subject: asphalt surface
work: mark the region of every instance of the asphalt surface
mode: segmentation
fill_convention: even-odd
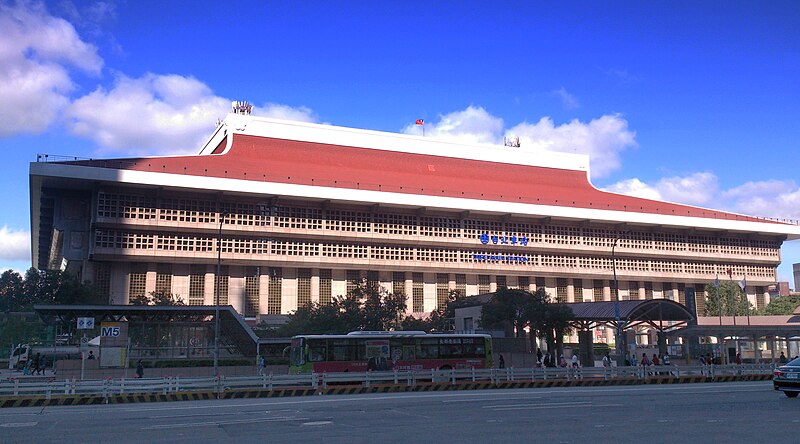
[[[450,392],[323,396],[265,399],[185,402],[69,407],[19,408],[0,410],[0,442],[119,443],[167,442],[172,443],[228,442],[290,443],[297,442],[352,443],[456,442],[471,443],[498,442],[584,443],[737,442],[749,443],[765,441],[797,442],[800,435],[800,398],[790,399],[772,389],[772,383],[768,381],[645,386],[589,387],[460,391]]]

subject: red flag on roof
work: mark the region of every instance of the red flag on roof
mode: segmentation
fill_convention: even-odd
[[[423,125],[424,123],[423,119],[417,119],[415,122],[415,124],[419,125]]]

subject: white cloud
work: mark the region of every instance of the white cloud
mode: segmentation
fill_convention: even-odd
[[[496,144],[502,142],[503,119],[489,114],[483,107],[468,106],[465,110],[453,112],[439,116],[439,122],[426,122],[424,128],[425,136],[463,143],[491,143]],[[422,126],[411,124],[402,129],[402,133],[418,135],[422,135]]]
[[[661,200],[662,197],[659,191],[654,187],[647,184],[636,178],[621,181],[604,188],[604,190],[620,194],[642,198],[657,200]]]
[[[604,177],[621,166],[620,153],[626,149],[636,147],[635,132],[629,130],[627,121],[619,115],[605,115],[586,123],[576,119],[557,127],[549,117],[544,117],[534,124],[523,122],[505,131],[503,119],[490,114],[482,107],[469,106],[465,109],[440,116],[438,122],[424,122],[425,137],[439,138],[464,143],[480,143],[501,144],[504,137],[520,137],[521,150],[530,151],[551,151],[586,154],[590,155],[591,173],[593,177]],[[402,133],[418,135],[422,135],[422,126],[411,124],[402,129]]]
[[[621,167],[620,154],[625,149],[636,147],[635,132],[628,129],[628,122],[619,115],[605,115],[586,123],[582,122],[576,119],[558,126],[548,117],[543,117],[536,124],[521,123],[506,131],[507,136],[520,137],[521,149],[533,151],[541,150],[587,154],[590,158],[591,174],[593,178],[602,178]]]
[[[13,230],[8,228],[8,226],[3,226],[0,230],[0,261],[22,261],[27,260],[29,263],[31,258],[30,243],[30,232],[26,230]]]
[[[231,100],[215,95],[207,85],[193,77],[147,73],[139,78],[130,78],[123,75],[118,76],[113,87],[109,90],[99,87],[91,93],[76,100],[67,110],[69,129],[73,134],[93,140],[100,146],[103,153],[118,152],[130,155],[181,154],[196,153],[201,145],[212,132],[217,119],[222,118],[230,111]],[[305,107],[294,108],[286,105],[269,103],[261,107],[254,107],[253,115],[311,122],[315,121],[313,112]]]
[[[604,188],[605,190],[617,193],[638,197],[697,206],[706,206],[710,204],[715,208],[720,208],[718,181],[717,176],[709,172],[698,172],[683,176],[676,176],[663,178],[652,184],[645,183],[637,178],[628,179],[615,183]]]
[[[217,118],[223,117],[230,108],[230,100],[214,95],[208,86],[194,78],[177,75],[158,75],[149,73],[136,80],[122,75],[117,78],[113,88],[109,90],[99,87],[91,93],[76,100],[67,110],[70,131],[79,136],[93,140],[106,151],[124,152],[134,155],[196,152],[204,140],[213,130]]]
[[[573,95],[567,92],[563,87],[559,89],[552,92],[552,94],[559,98],[562,103],[562,107],[567,110],[575,109],[580,106],[578,99]]]
[[[678,202],[691,205],[702,206],[706,206],[711,203],[717,204],[713,201],[718,192],[718,180],[717,176],[709,172],[698,172],[685,176],[679,176],[663,178],[658,181],[655,186],[664,200],[671,202]]]
[[[318,121],[318,120],[312,110],[304,106],[296,107],[292,107],[287,105],[268,103],[261,107],[254,107],[251,115],[280,119],[314,123]]]
[[[59,116],[60,112],[69,102],[67,95],[75,88],[70,76],[69,68],[74,67],[91,74],[99,74],[104,62],[98,55],[95,47],[81,40],[72,25],[65,20],[51,16],[41,3],[20,2],[13,5],[0,3],[0,78],[0,137],[24,133],[38,133],[43,131]]]
[[[712,172],[697,172],[688,175],[663,178],[653,183],[646,183],[636,178],[621,181],[603,188],[608,191],[632,196],[711,208],[753,216],[795,220],[800,222],[800,187],[793,181],[772,180],[747,183],[727,190],[720,190],[718,177]]]
[[[750,182],[723,192],[721,197],[727,201],[732,209],[738,212],[768,217],[800,220],[800,187],[793,181],[768,180],[768,181]]]

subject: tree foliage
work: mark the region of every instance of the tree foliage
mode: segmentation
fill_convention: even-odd
[[[800,304],[800,294],[794,294],[796,295],[782,296],[771,299],[770,303],[758,310],[757,315],[792,315]]]
[[[531,316],[538,308],[534,306],[535,302],[534,296],[527,291],[502,287],[497,291],[489,302],[483,306],[480,324],[485,329],[501,330],[505,331],[506,336],[515,336],[520,337],[523,333],[523,328],[529,324]]]
[[[406,308],[406,297],[401,293],[390,293],[377,283],[363,280],[346,295],[333,298],[330,304],[324,305],[314,302],[299,308],[289,316],[287,324],[270,332],[270,336],[288,337],[300,334],[341,334],[356,330],[385,331],[401,329],[404,321]]]
[[[162,290],[158,291],[153,291],[148,294],[150,295],[137,295],[130,298],[129,303],[132,305],[146,305],[169,306],[181,306],[186,305],[180,297],[181,296],[165,291]]]
[[[81,283],[78,278],[66,272],[58,270],[42,270],[31,268],[26,272],[24,277],[15,271],[9,270],[0,274],[0,309],[5,312],[18,311],[31,311],[34,304],[97,304],[106,302],[107,295],[100,295],[93,286],[87,283]]]
[[[754,310],[741,289],[736,282],[730,281],[720,281],[718,286],[711,284],[706,287],[708,294],[706,298],[705,311],[705,316],[746,316],[748,312],[752,314]]]

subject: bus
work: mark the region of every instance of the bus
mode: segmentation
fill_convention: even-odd
[[[493,364],[491,336],[484,334],[429,334],[419,331],[397,331],[391,332],[357,331],[342,335],[298,335],[291,338],[289,372],[293,374],[305,373],[387,371],[412,371],[436,369],[440,370],[481,368],[491,368]]]

